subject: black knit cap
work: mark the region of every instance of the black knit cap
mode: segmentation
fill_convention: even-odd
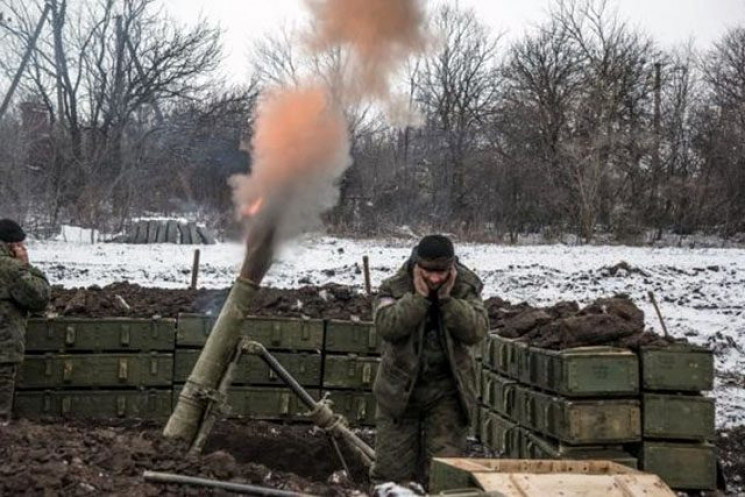
[[[438,234],[428,235],[422,238],[414,249],[414,262],[423,268],[429,270],[447,270],[451,266],[455,259],[454,247],[452,242],[445,236]]]
[[[15,221],[8,219],[0,219],[0,241],[7,243],[13,243],[22,242],[26,237],[26,235],[22,228]]]

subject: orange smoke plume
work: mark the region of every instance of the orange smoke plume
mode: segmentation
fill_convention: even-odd
[[[234,176],[232,180],[234,200],[239,207],[239,212],[246,213],[251,210],[260,215],[273,216],[282,226],[278,233],[280,239],[296,235],[319,217],[319,213],[335,205],[338,195],[335,183],[350,163],[347,125],[342,112],[333,105],[325,89],[321,87],[285,89],[267,94],[259,105],[256,124],[256,132],[252,141],[253,161],[251,174]]]
[[[316,21],[315,31],[311,36],[311,47],[320,51],[336,46],[346,46],[352,49],[356,64],[354,80],[358,88],[351,89],[364,95],[387,99],[389,94],[389,78],[412,53],[423,50],[426,45],[427,38],[424,28],[424,12],[419,0],[305,0]]]
[[[251,142],[252,165],[250,174],[231,177],[233,196],[239,215],[249,217],[255,232],[271,230],[276,244],[320,224],[320,213],[336,205],[338,197],[338,180],[351,162],[348,128],[342,108],[344,104],[368,97],[379,98],[386,105],[392,105],[388,81],[409,55],[425,47],[424,14],[419,0],[306,0],[314,19],[314,32],[309,35],[310,47],[317,52],[342,47],[351,55],[351,68],[340,91],[325,86],[307,82],[292,88],[279,88],[266,92],[258,108],[254,135]]]

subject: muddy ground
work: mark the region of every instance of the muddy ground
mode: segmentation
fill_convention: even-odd
[[[262,422],[222,421],[215,426],[201,456],[186,456],[182,447],[161,438],[162,426],[153,422],[101,424],[86,422],[47,423],[18,420],[0,430],[0,495],[96,496],[101,495],[133,496],[174,495],[236,495],[204,488],[146,482],[142,475],[145,470],[166,472],[243,483],[318,495],[338,496],[355,495],[368,487],[360,463],[352,466],[359,480],[353,481],[340,475],[341,464],[334,454],[325,434],[309,425],[278,425]]]
[[[162,426],[154,422],[37,422],[18,420],[0,429],[0,496],[170,496],[237,495],[219,490],[179,485],[146,482],[142,476],[145,470],[180,474],[319,495],[336,496],[362,496],[369,487],[363,467],[350,454],[346,455],[351,467],[352,479],[345,476],[325,434],[309,425],[287,425],[256,421],[225,420],[216,424],[201,456],[186,456],[183,447],[165,440],[161,436]],[[741,495],[745,488],[745,454],[742,449],[745,427],[719,432],[716,440],[730,487],[726,495]],[[468,453],[474,457],[490,457],[480,445],[471,442]],[[372,444],[372,434],[368,431],[359,435]]]

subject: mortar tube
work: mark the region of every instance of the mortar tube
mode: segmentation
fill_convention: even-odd
[[[248,305],[259,288],[257,284],[247,279],[239,277],[235,282],[211,331],[195,365],[179,396],[179,400],[173,411],[163,432],[164,437],[183,441],[189,444],[193,442],[205,413],[210,397],[215,395],[220,382],[241,339],[240,329],[245,316],[249,313]]]

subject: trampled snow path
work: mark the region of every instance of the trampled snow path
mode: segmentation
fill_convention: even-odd
[[[654,291],[670,332],[715,350],[718,375],[716,389],[718,426],[745,424],[745,249],[646,248],[617,246],[581,246],[547,245],[518,247],[457,243],[457,251],[465,264],[475,269],[485,283],[484,297],[498,296],[515,303],[523,301],[538,305],[552,304],[560,300],[575,300],[584,305],[597,297],[626,293],[645,311],[647,325],[660,333],[660,325],[646,295],[648,290]],[[188,286],[194,247],[165,244],[148,245],[96,244],[51,241],[30,243],[30,256],[48,275],[52,282],[67,287],[104,285],[117,281],[127,281],[147,286],[176,288]],[[400,240],[357,240],[317,236],[309,236],[284,247],[264,281],[266,285],[286,288],[331,282],[362,288],[362,256],[369,255],[373,286],[392,273],[408,256],[412,242]],[[236,243],[201,246],[200,287],[221,288],[231,285],[242,259],[242,247]],[[605,268],[627,261],[633,271],[620,270],[613,275]]]

